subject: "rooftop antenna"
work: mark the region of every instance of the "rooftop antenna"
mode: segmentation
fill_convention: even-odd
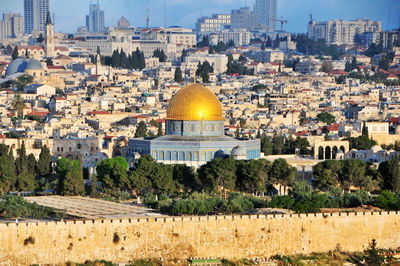
[[[166,26],[166,0],[164,0],[164,24],[163,22],[164,25],[164,29]]]
[[[146,23],[148,29],[149,27],[149,19],[150,21],[149,12],[149,0],[147,0],[147,14]]]
[[[390,30],[390,24],[391,10],[389,10],[388,15],[387,26],[387,30]]]

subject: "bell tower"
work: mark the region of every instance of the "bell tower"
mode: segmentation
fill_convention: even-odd
[[[47,15],[46,23],[45,42],[45,51],[46,57],[54,57],[55,53],[54,30],[54,24],[53,24],[51,19],[50,12],[48,12]]]

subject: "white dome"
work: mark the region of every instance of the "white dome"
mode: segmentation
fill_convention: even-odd
[[[376,152],[380,151],[383,149],[378,145],[376,145],[372,147],[371,150],[371,151]]]

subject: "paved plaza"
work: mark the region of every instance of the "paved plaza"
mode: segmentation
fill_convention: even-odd
[[[74,216],[86,219],[104,219],[127,218],[150,217],[161,216],[161,214],[155,212],[151,209],[137,206],[112,202],[103,200],[84,197],[49,196],[42,196],[38,197],[25,197],[26,200],[30,202],[35,202],[42,206],[50,207],[61,210],[65,210],[68,215]]]

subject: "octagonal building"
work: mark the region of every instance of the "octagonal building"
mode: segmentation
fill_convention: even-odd
[[[214,93],[202,85],[195,83],[180,89],[172,99],[168,107],[165,129],[167,135],[151,139],[141,138],[130,139],[128,145],[123,153],[131,167],[135,159],[135,154],[150,154],[156,161],[168,164],[185,164],[196,168],[217,157],[225,157],[231,155],[236,159],[256,159],[260,158],[260,140],[241,140],[224,135],[224,120],[221,103]]]

